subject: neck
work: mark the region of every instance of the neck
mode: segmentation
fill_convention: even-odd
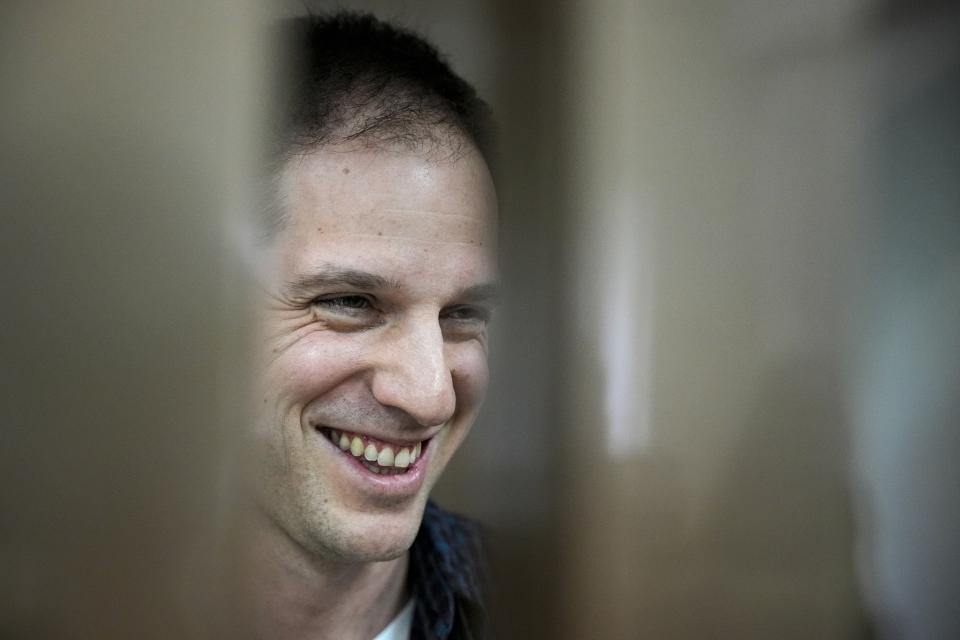
[[[250,572],[248,589],[253,601],[253,612],[257,638],[291,640],[328,638],[342,640],[370,640],[390,622],[402,608],[409,596],[406,585],[408,553],[396,559],[382,562],[350,562],[314,557],[266,518],[258,518],[248,550]]]

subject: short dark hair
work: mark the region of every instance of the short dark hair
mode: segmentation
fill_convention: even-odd
[[[277,149],[281,158],[327,145],[354,143],[370,148],[398,146],[416,150],[450,149],[457,156],[465,141],[473,144],[489,162],[492,143],[492,121],[489,108],[470,84],[455,74],[437,50],[423,38],[409,30],[382,21],[368,13],[340,11],[335,13],[305,16],[285,21],[282,28],[290,75]]]

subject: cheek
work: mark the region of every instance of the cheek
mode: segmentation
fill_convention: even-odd
[[[288,410],[292,407],[300,407],[333,388],[362,368],[361,361],[362,348],[346,336],[318,333],[305,337],[279,354],[267,368],[265,380],[265,399],[285,405]]]

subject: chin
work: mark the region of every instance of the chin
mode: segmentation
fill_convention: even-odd
[[[404,555],[412,545],[419,530],[426,500],[399,512],[348,512],[328,515],[324,522],[315,524],[312,528],[316,552],[334,557],[344,562],[376,562],[392,560]]]

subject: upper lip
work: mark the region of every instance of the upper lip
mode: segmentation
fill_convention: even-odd
[[[400,437],[400,434],[382,435],[378,433],[354,428],[343,428],[331,425],[321,424],[316,424],[314,428],[321,429],[326,428],[335,430],[339,432],[361,436],[376,440],[386,444],[401,447],[412,447],[419,443],[428,441],[435,436],[445,425],[440,426],[421,433],[418,437]]]

